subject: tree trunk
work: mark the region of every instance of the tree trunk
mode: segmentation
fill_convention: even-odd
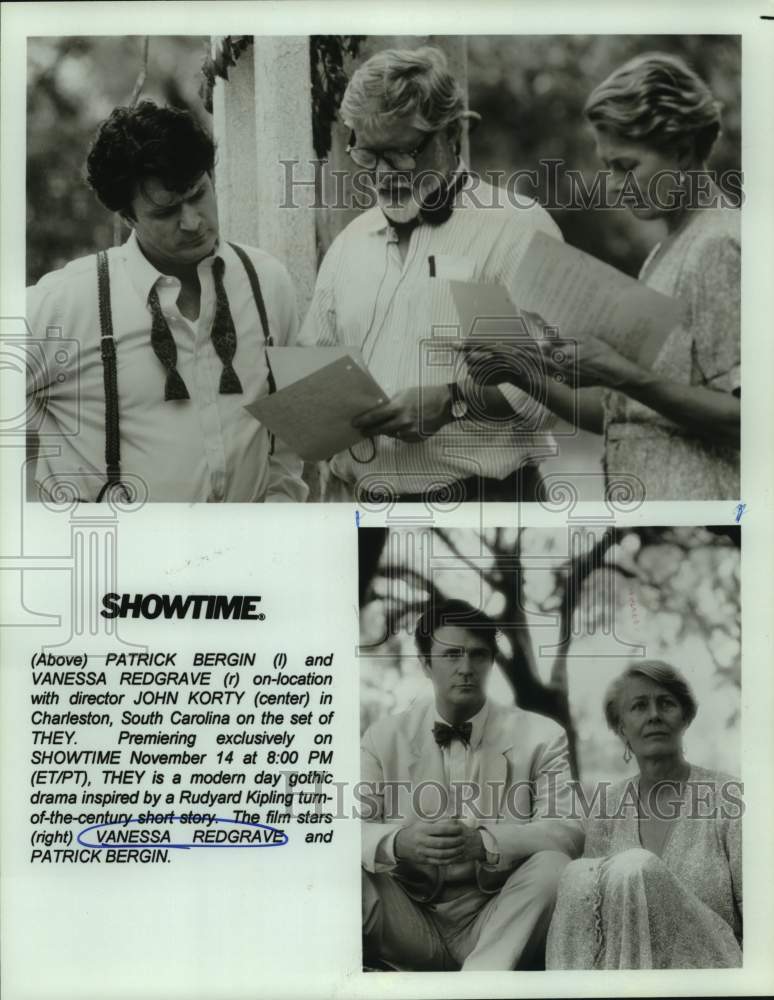
[[[361,608],[367,603],[367,598],[378,569],[380,559],[387,541],[387,529],[381,528],[359,528],[358,533],[359,587],[359,604]]]

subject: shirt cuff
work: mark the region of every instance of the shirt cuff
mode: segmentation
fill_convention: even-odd
[[[524,424],[522,429],[537,432],[544,432],[550,430],[556,422],[556,415],[523,389],[510,383],[504,383],[497,386],[515,414],[523,418]]]
[[[482,863],[483,868],[494,869],[500,865],[501,856],[498,843],[493,833],[488,829],[484,827],[478,827],[486,854],[486,858]]]
[[[386,834],[385,834],[377,844],[374,855],[374,872],[384,872],[393,869],[397,864],[397,860],[395,856],[394,847],[395,839],[400,828],[398,828]]]
[[[741,389],[741,371],[740,366],[736,365],[726,371],[716,373],[706,379],[706,385],[711,388],[721,391],[729,392],[738,394]]]

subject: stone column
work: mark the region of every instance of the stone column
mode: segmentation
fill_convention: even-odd
[[[215,137],[219,147],[216,171],[216,185],[223,238],[258,246],[282,260],[289,271],[296,290],[301,317],[310,301],[316,274],[315,231],[312,190],[308,188],[295,189],[291,201],[287,198],[284,161],[299,160],[305,176],[313,159],[310,97],[309,40],[307,36],[255,36],[253,45],[243,52],[227,81],[218,78],[213,95]]]
[[[235,67],[230,69],[228,82],[218,77],[213,92],[214,133],[217,146],[215,180],[221,231],[223,238],[252,245],[258,245],[258,212],[254,61],[252,47],[242,54]]]
[[[334,127],[329,161],[316,174],[312,135],[309,48],[309,36],[255,36],[252,46],[242,52],[227,81],[217,78],[213,93],[214,133],[219,148],[215,176],[223,238],[263,248],[285,263],[295,287],[300,318],[304,317],[312,296],[318,265],[337,233],[357,214],[357,210],[315,205],[315,176],[318,191],[335,190],[335,185],[329,184],[332,170],[350,170],[350,161],[346,154],[347,130],[338,122]],[[355,64],[345,68],[349,72],[376,51],[389,47],[417,47],[423,44],[435,44],[444,50],[467,94],[467,64],[465,38],[450,36],[375,36],[367,39]],[[320,497],[319,466],[308,465],[305,472],[312,501]],[[290,194],[288,178],[295,180]],[[286,164],[296,162],[295,172]],[[466,140],[462,152],[468,154]]]
[[[252,47],[243,52],[227,81],[218,78],[213,95],[215,135],[219,150],[215,176],[223,237],[259,246],[280,258],[288,268],[296,288],[300,313],[304,314],[310,300],[319,260],[335,237],[358,213],[357,209],[337,206],[312,208],[314,193],[310,181],[314,176],[311,119],[309,36],[255,36]],[[416,48],[430,43],[445,51],[450,67],[467,94],[467,50],[464,36],[401,36],[372,36],[366,39],[356,60],[344,68],[350,73],[375,52],[388,48]],[[322,199],[336,191],[332,171],[349,171],[351,164],[345,150],[349,130],[338,121],[333,127],[332,145],[322,178]],[[288,169],[281,161],[296,161],[298,165],[292,176],[299,180],[288,199]],[[469,144],[464,134],[462,154],[469,163]]]

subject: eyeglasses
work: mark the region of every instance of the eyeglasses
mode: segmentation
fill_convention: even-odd
[[[429,132],[418,146],[410,150],[401,150],[391,149],[377,150],[356,146],[356,137],[353,129],[350,134],[346,151],[355,163],[365,169],[374,170],[382,159],[392,170],[409,171],[416,169],[418,158],[427,147],[437,132]]]

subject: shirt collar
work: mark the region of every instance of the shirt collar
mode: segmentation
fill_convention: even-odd
[[[476,749],[481,743],[489,712],[489,703],[486,699],[484,704],[480,710],[472,717],[468,720],[472,726],[469,744],[471,749]],[[436,709],[435,712],[435,721],[445,725],[449,725],[448,721],[444,719]]]
[[[141,249],[135,231],[133,230],[123,246],[124,259],[129,276],[138,294],[143,302],[147,302],[148,297],[152,289],[160,280],[164,282],[179,284],[179,279],[165,274],[157,269],[148,259]],[[214,251],[197,264],[197,270],[211,268],[216,256],[220,256],[224,261],[227,270],[234,252],[226,243],[219,242]]]
[[[387,219],[378,205],[369,211],[374,214],[368,221],[365,227],[368,232],[375,234],[380,233],[392,228],[391,224]],[[466,171],[469,173],[469,169],[464,160],[460,157],[450,177],[452,181],[456,174]],[[462,190],[466,187],[470,179],[469,177]]]

